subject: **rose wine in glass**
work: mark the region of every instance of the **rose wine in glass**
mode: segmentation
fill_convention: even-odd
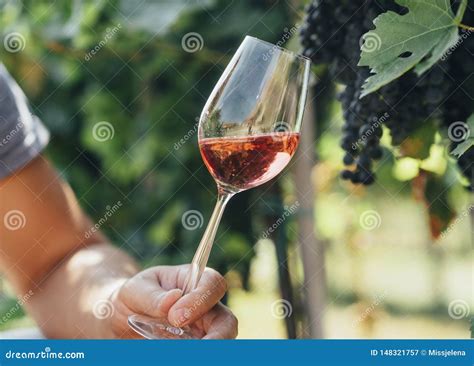
[[[222,187],[226,187],[229,191],[237,192],[261,185],[279,174],[288,163],[296,150],[299,140],[299,133],[276,133],[242,137],[228,137],[204,138],[199,141],[200,150],[205,164],[216,181]]]
[[[192,261],[183,290],[183,297],[196,288],[207,263],[221,217],[228,201],[237,193],[260,185],[272,179],[282,171],[290,161],[298,146],[310,72],[310,59],[248,35],[238,49],[213,90],[201,114],[199,125],[199,146],[203,161],[216,182],[218,194],[216,205],[207,227]],[[190,339],[200,337],[192,325],[181,328],[169,324],[166,319],[154,319],[143,315],[135,314],[128,317],[129,324],[137,332],[148,339]]]

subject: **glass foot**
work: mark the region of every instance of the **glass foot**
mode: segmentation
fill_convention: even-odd
[[[181,328],[170,325],[166,318],[153,318],[143,315],[134,314],[128,317],[128,323],[133,330],[147,339],[199,339],[200,337],[196,334],[194,334],[190,328],[186,326]]]

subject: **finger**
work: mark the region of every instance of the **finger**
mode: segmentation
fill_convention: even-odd
[[[225,279],[216,271],[207,267],[199,282],[198,287],[182,297],[170,308],[168,315],[169,322],[177,326],[182,326],[193,322],[200,318],[215,306],[224,295],[227,289],[227,285]]]
[[[205,315],[203,319],[204,329],[206,332],[206,336],[202,339],[233,339],[237,337],[238,331],[238,321],[237,319],[228,308],[221,304],[218,304],[212,311]]]
[[[178,289],[169,290],[169,291],[158,290],[151,292],[141,291],[141,289],[137,289],[130,305],[131,309],[140,314],[144,314],[153,317],[166,317],[171,307],[182,295],[182,290]]]
[[[124,285],[123,291],[120,292],[120,299],[133,311],[140,314],[144,314],[153,317],[165,317],[174,303],[182,296],[182,290],[179,289],[165,290],[161,287],[156,277],[144,275],[142,276],[138,275]]]

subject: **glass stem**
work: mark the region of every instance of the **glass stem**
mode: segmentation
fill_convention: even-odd
[[[206,267],[220,221],[226,205],[230,199],[235,193],[226,191],[218,187],[218,198],[212,215],[202,238],[191,263],[191,267],[186,279],[183,290],[183,295],[190,292],[196,288],[204,270]]]

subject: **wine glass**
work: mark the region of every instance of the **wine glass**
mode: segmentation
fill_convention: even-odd
[[[310,69],[309,59],[272,44],[247,35],[234,55],[211,94],[200,117],[198,136],[200,151],[205,164],[217,184],[218,196],[215,208],[193,259],[183,290],[184,295],[195,289],[207,264],[218,226],[227,202],[237,193],[265,183],[280,173],[289,162],[295,152],[299,142],[299,134],[305,105]],[[189,326],[181,328],[170,325],[166,319],[156,319],[136,314],[129,317],[129,325],[140,334],[148,339],[189,339],[198,337]]]

